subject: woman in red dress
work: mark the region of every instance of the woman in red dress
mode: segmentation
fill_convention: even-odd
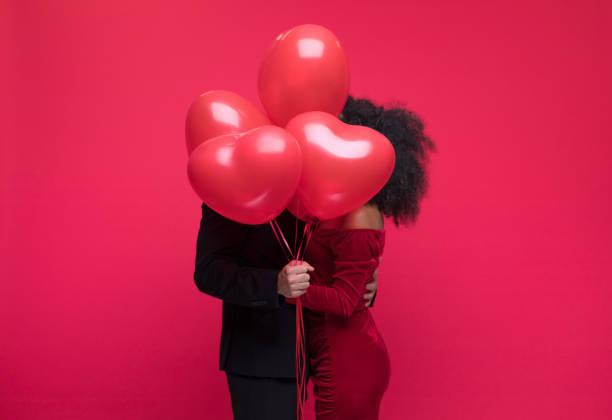
[[[396,225],[414,222],[419,210],[419,203],[427,188],[425,165],[428,152],[433,149],[433,142],[424,134],[422,121],[413,113],[400,107],[384,109],[367,100],[349,98],[340,118],[347,123],[368,126],[384,134],[393,144],[396,155],[396,164],[391,178],[381,191],[366,205],[340,218],[323,222],[315,229],[304,258],[317,269],[310,272],[310,285],[301,299],[305,309],[307,345],[315,394],[315,407],[317,420],[377,420],[381,401],[389,382],[390,372],[389,358],[385,344],[364,301],[365,285],[371,278],[379,264],[385,244],[384,216],[392,217]]]

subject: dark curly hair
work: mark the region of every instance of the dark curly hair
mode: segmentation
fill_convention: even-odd
[[[388,182],[368,203],[376,205],[383,215],[393,218],[393,222],[398,226],[401,224],[408,225],[415,221],[420,209],[420,202],[427,190],[428,184],[426,165],[428,158],[428,151],[435,151],[435,146],[431,139],[424,133],[424,125],[421,119],[413,112],[403,107],[395,105],[385,108],[375,104],[367,99],[349,97],[339,119],[349,124],[366,126],[376,130],[386,136],[392,144],[395,150],[396,157],[394,170]]]

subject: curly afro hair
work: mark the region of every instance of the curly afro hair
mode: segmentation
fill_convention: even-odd
[[[395,166],[391,177],[384,187],[370,200],[369,204],[375,204],[383,215],[393,218],[395,225],[408,225],[415,221],[419,213],[421,200],[427,191],[428,183],[426,168],[428,157],[428,152],[435,150],[435,146],[431,139],[424,133],[424,125],[421,119],[414,113],[400,106],[395,106],[386,108],[377,105],[367,99],[349,97],[339,118],[347,124],[367,126],[381,133],[388,138],[394,148],[396,156]]]

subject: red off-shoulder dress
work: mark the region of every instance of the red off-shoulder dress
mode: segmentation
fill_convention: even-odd
[[[364,301],[365,284],[371,280],[384,248],[385,231],[374,229],[351,229],[319,228],[314,231],[304,259],[316,268],[311,274],[311,285],[301,299],[305,308],[306,336],[315,396],[315,408],[317,420],[378,420],[381,399],[388,386],[390,372],[389,358],[385,344]]]

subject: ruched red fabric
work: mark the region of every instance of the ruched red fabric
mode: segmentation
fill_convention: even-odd
[[[315,396],[315,407],[317,420],[378,420],[381,400],[388,386],[390,371],[389,359],[385,344],[364,301],[365,284],[370,281],[384,249],[385,231],[372,229],[353,229],[345,230],[324,228],[315,230],[304,259],[316,268],[311,274],[311,285],[301,298],[305,311],[307,343]]]

